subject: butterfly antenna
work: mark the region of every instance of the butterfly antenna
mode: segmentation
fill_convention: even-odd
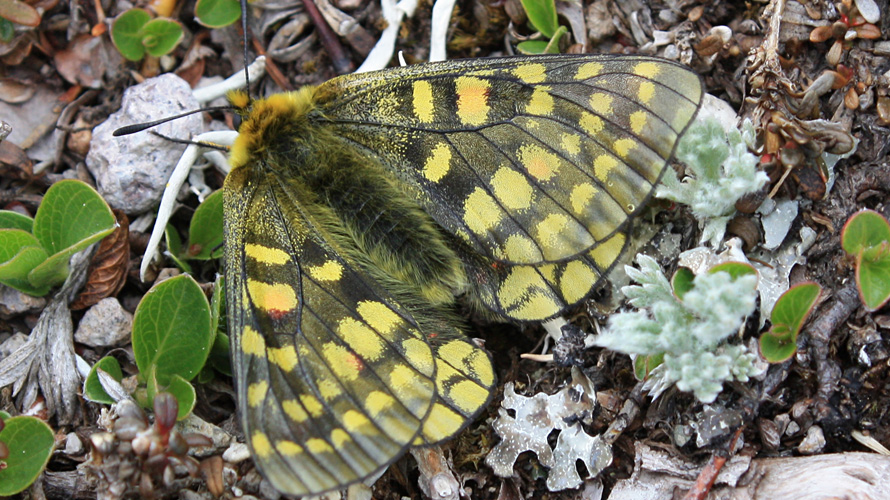
[[[246,84],[245,88],[249,99],[250,95],[250,81],[248,69],[248,62],[249,58],[248,51],[248,24],[247,20],[248,12],[247,8],[248,8],[247,0],[240,0],[242,12],[241,23],[242,21],[243,51],[244,68]]]
[[[130,125],[119,128],[114,131],[112,135],[116,137],[133,134],[164,123],[184,117],[197,113],[229,110],[233,110],[234,106],[218,106],[214,107],[203,108],[185,112],[177,115],[167,117],[154,121]]]

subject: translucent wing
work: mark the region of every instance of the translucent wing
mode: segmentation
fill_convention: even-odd
[[[409,310],[396,303],[382,285],[343,255],[350,253],[324,223],[326,207],[294,198],[301,192],[287,180],[253,162],[232,171],[225,183],[227,301],[238,402],[248,442],[257,465],[278,490],[297,495],[316,494],[367,478],[399,457],[411,444],[439,442],[455,434],[487,404],[495,381],[488,354],[465,339],[453,325],[426,320],[423,331],[414,317],[426,312],[421,305]]]
[[[696,113],[704,93],[699,77],[683,66],[657,58],[614,56],[565,55],[456,61],[399,68],[376,73],[345,76],[327,82],[317,90],[316,101],[328,127],[379,161],[405,183],[406,189],[440,225],[491,260],[513,265],[540,265],[563,262],[579,256],[613,237],[638,211],[651,194],[672,155],[676,142]]]

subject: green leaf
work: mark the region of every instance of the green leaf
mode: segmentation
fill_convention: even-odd
[[[664,359],[664,353],[660,353],[656,354],[643,356],[637,356],[634,360],[634,373],[637,380],[646,380],[649,376],[653,369],[662,364]]]
[[[25,293],[35,296],[42,296],[47,294],[52,286],[47,285],[39,286],[32,285],[28,278],[29,273],[36,267],[45,261],[48,257],[46,252],[35,237],[29,232],[18,229],[0,229],[0,282]]]
[[[48,259],[30,272],[28,278],[32,285],[39,286],[60,284],[67,276],[69,259],[75,253],[102,239],[113,231],[116,225],[116,220],[109,206],[93,188],[79,180],[62,180],[52,185],[44,197],[35,217],[33,230],[35,236],[49,255]]]
[[[132,340],[134,355],[140,372],[149,377],[153,374],[159,385],[168,385],[175,374],[189,381],[198,373],[205,363],[210,352],[215,332],[211,332],[210,306],[200,286],[188,275],[180,275],[156,285],[145,295],[137,308],[134,318]]]
[[[32,218],[14,211],[4,210],[0,210],[0,228],[19,229],[32,233],[34,220]]]
[[[165,228],[165,239],[167,246],[167,251],[166,255],[170,258],[179,269],[186,273],[191,273],[192,271],[190,265],[184,259],[188,257],[183,255],[182,242],[180,235],[176,228],[172,224],[168,224]]]
[[[195,7],[195,16],[198,22],[203,25],[210,28],[219,28],[227,26],[240,19],[241,15],[241,8],[239,0],[198,0]]]
[[[880,214],[871,210],[863,210],[853,215],[847,222],[842,230],[841,241],[842,248],[848,253],[855,256],[867,248],[878,246],[881,242],[890,241],[890,223]]]
[[[694,281],[695,276],[692,270],[684,267],[677,268],[677,270],[671,280],[671,285],[675,296],[681,300],[686,293],[694,288],[693,279]]]
[[[521,3],[528,16],[530,22],[533,27],[549,39],[552,38],[558,27],[556,8],[554,0],[521,0]]]
[[[708,272],[713,274],[714,273],[723,271],[729,273],[733,280],[737,279],[742,276],[750,274],[756,276],[757,272],[755,268],[749,264],[741,262],[724,262],[724,263],[716,265],[709,269]]]
[[[527,55],[537,55],[545,53],[547,49],[548,45],[548,41],[536,40],[527,40],[517,44],[517,51],[522,54]]]
[[[217,190],[205,199],[196,210],[191,221],[189,231],[189,246],[186,258],[205,260],[218,258],[222,256],[223,232],[223,201],[222,190]]]
[[[14,38],[15,34],[15,27],[13,23],[4,18],[0,17],[0,41],[7,43],[11,42]]]
[[[771,316],[772,327],[760,339],[761,352],[766,360],[771,363],[778,363],[783,362],[793,356],[797,347],[797,338],[803,325],[816,303],[821,293],[821,287],[813,282],[806,282],[795,286],[783,293],[774,306]]]
[[[131,61],[138,61],[143,58],[146,50],[143,44],[143,36],[142,29],[151,19],[151,14],[147,11],[142,9],[134,8],[126,11],[119,15],[112,24],[111,31],[111,37],[115,46],[122,55],[127,59]]]
[[[883,307],[890,298],[890,243],[884,241],[877,245],[861,251],[857,260],[856,271],[856,279],[861,299],[867,310],[875,311]]]
[[[118,362],[114,357],[106,356],[97,361],[90,371],[84,384],[83,395],[87,400],[99,403],[108,404],[114,404],[115,400],[105,391],[99,379],[98,370],[100,369],[107,373],[119,382],[123,379],[123,374],[120,366]]]
[[[568,32],[567,28],[564,26],[559,26],[553,36],[548,43],[543,53],[552,54],[556,54],[560,53],[559,46],[559,42],[564,35]]]
[[[19,493],[30,486],[41,473],[48,462],[55,445],[54,434],[51,428],[44,422],[34,417],[26,416],[11,417],[4,420],[5,426],[0,433],[0,440],[6,444],[10,452],[5,468],[0,468],[0,496],[8,496]]]
[[[183,30],[181,25],[177,21],[166,18],[159,18],[150,21],[144,25],[142,32],[143,36],[142,43],[149,54],[155,57],[159,57],[168,54],[173,50],[183,37]]]
[[[174,396],[177,401],[178,405],[177,421],[182,420],[188,416],[194,408],[196,400],[196,393],[194,388],[189,381],[178,375],[173,375],[165,390]]]

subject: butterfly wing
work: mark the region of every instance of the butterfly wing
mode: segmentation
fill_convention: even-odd
[[[455,61],[407,67],[331,80],[319,89],[320,101],[327,95],[344,96],[328,101],[322,110],[339,134],[372,155],[408,184],[412,194],[441,225],[479,253],[495,261],[515,265],[538,265],[568,260],[609,239],[638,212],[657,184],[680,136],[694,116],[704,95],[699,77],[681,65],[657,58],[610,56],[564,55]]]
[[[349,259],[343,241],[328,231],[324,206],[298,198],[300,190],[256,163],[248,163],[230,173],[225,183],[227,300],[238,400],[248,443],[258,466],[278,490],[298,495],[316,494],[367,478],[394,461],[412,444],[439,442],[455,434],[487,404],[495,382],[490,360],[483,350],[468,342],[453,325],[425,323],[427,329],[439,327],[437,331],[422,331],[411,313],[395,301],[382,285]]]
[[[613,267],[627,246],[630,223],[650,196],[668,164],[678,140],[699,109],[704,92],[699,77],[681,65],[657,58],[616,56],[563,55],[454,61],[407,67],[331,80],[318,89],[318,99],[328,125],[371,157],[375,157],[401,180],[407,192],[444,228],[470,250],[461,254],[471,281],[470,295],[497,314],[516,320],[540,320],[552,317],[586,297]]]

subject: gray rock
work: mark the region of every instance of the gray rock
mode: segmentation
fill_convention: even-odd
[[[124,309],[116,298],[109,297],[102,300],[87,310],[82,319],[75,334],[75,341],[94,347],[99,347],[121,345],[128,340],[132,329],[133,315]]]
[[[124,94],[121,109],[95,128],[86,162],[88,168],[96,180],[98,191],[112,207],[120,209],[129,214],[137,214],[147,211],[159,201],[170,174],[186,146],[168,141],[145,131],[121,137],[113,137],[112,132],[120,127],[147,122],[189,111],[199,109],[199,105],[192,95],[189,85],[183,80],[172,74],[165,74],[146,81],[127,90]],[[153,128],[157,132],[169,137],[187,139],[203,131],[200,112],[189,116],[171,121]]]

